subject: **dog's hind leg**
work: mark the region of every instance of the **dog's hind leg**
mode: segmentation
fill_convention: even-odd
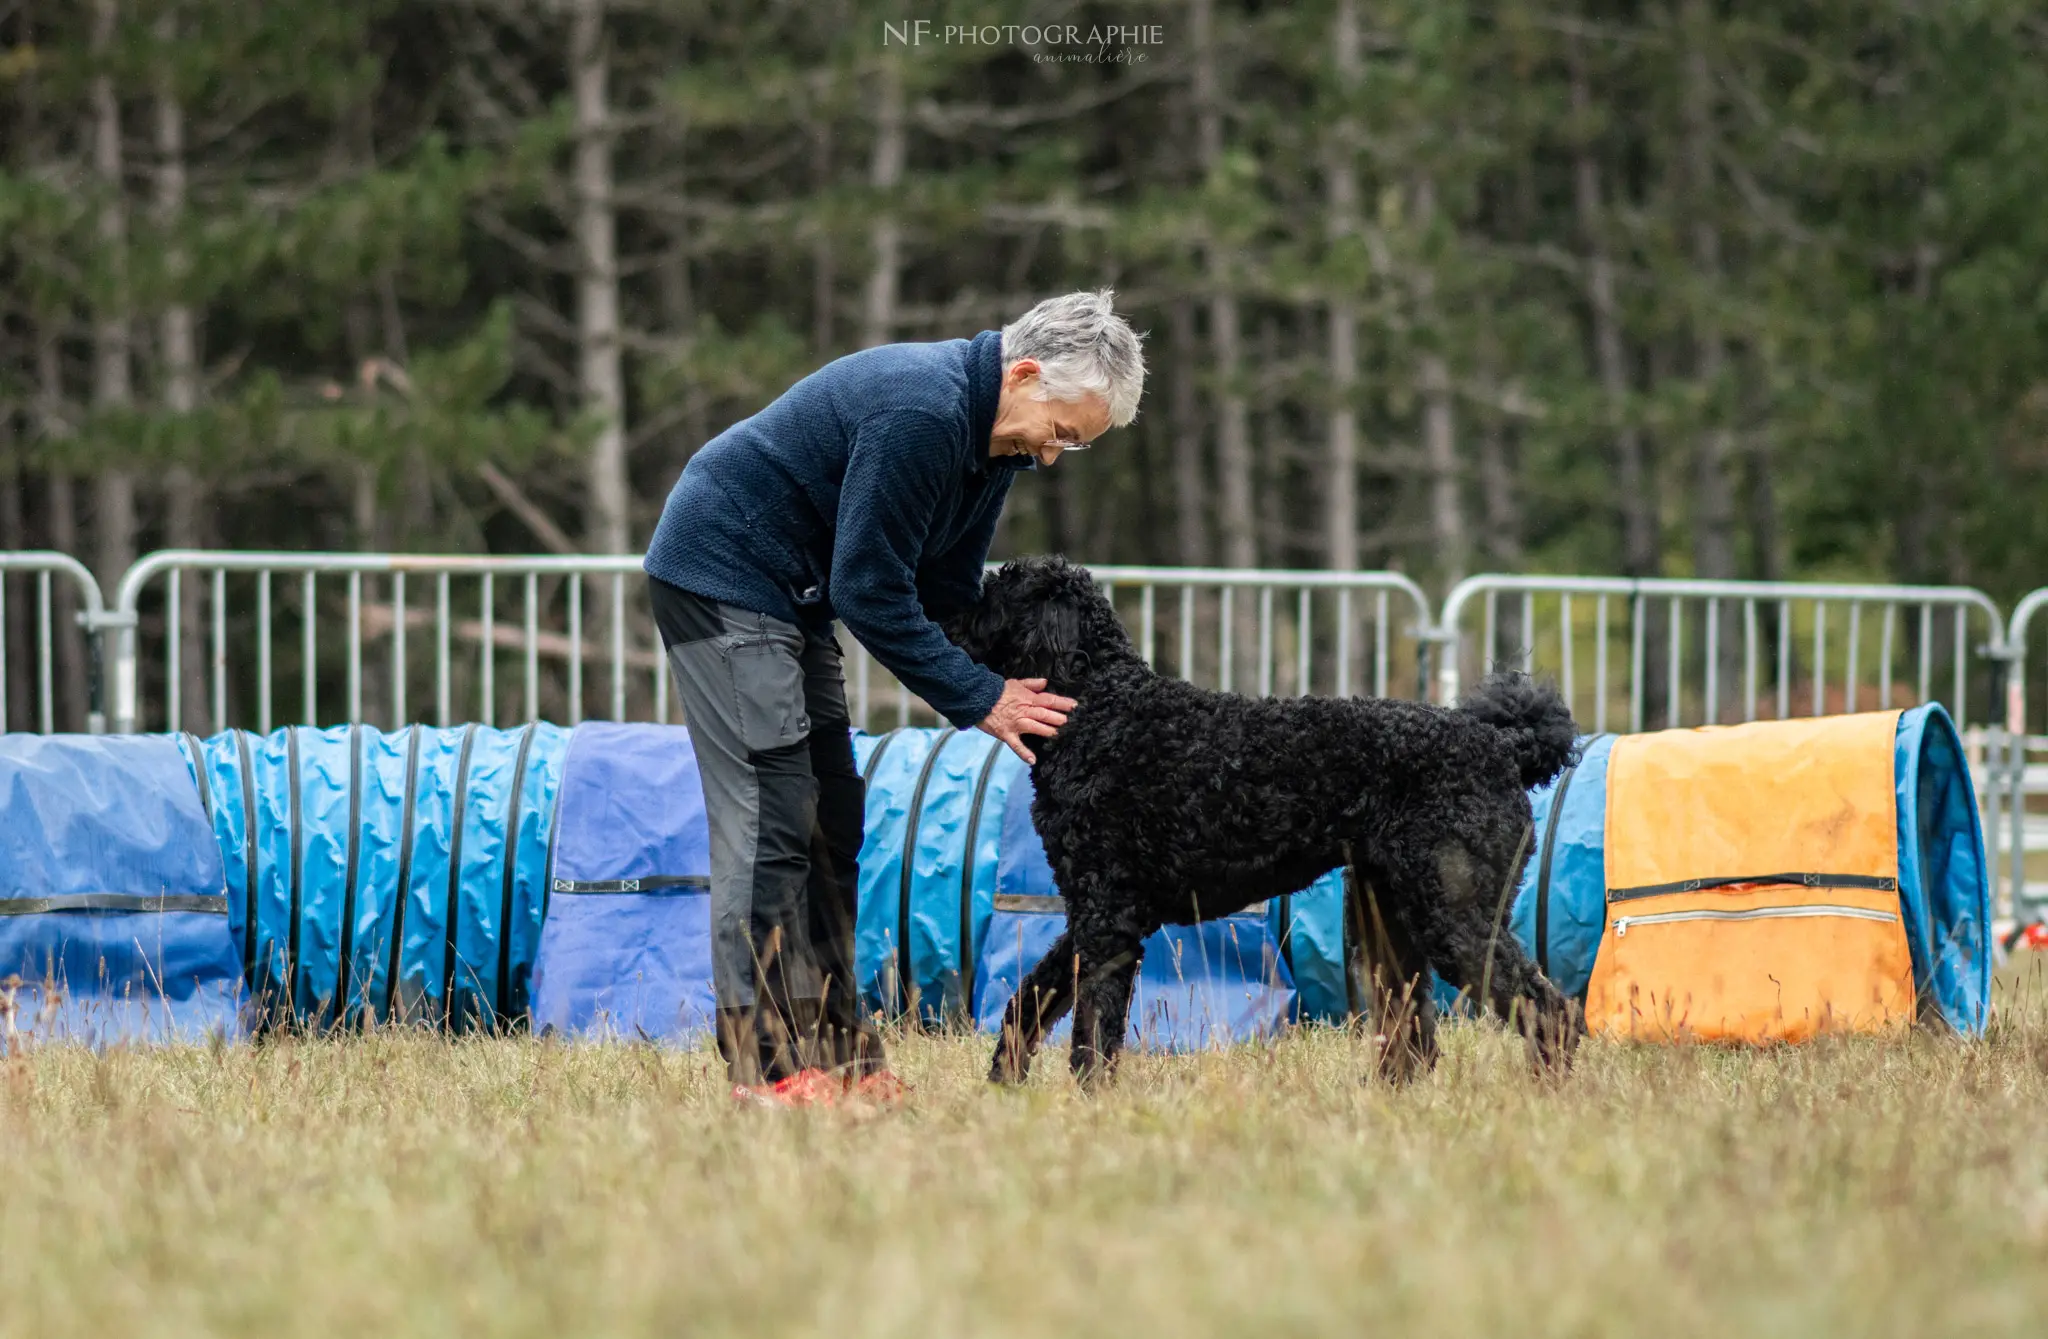
[[[1076,973],[1072,929],[1062,933],[1025,978],[1006,1009],[989,1076],[992,1082],[1013,1084],[1023,1082],[1044,1035],[1074,1005]]]
[[[1489,853],[1486,842],[1451,838],[1415,860],[1401,878],[1428,957],[1452,983],[1486,1005],[1522,1035],[1535,1068],[1560,1068],[1568,1062],[1580,1028],[1576,1009],[1539,970],[1504,921],[1521,868],[1520,855],[1510,857],[1508,846]],[[1526,853],[1526,836],[1518,849]]]
[[[1359,985],[1376,1048],[1375,1074],[1394,1082],[1406,1082],[1433,1067],[1438,1057],[1435,1004],[1431,988],[1429,963],[1399,908],[1379,895],[1374,877],[1354,864],[1347,868],[1347,930],[1355,948],[1353,969],[1361,979]]]

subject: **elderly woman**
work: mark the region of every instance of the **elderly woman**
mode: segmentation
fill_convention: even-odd
[[[1003,329],[943,342],[878,346],[842,358],[805,377],[763,410],[723,431],[692,458],[671,493],[646,557],[653,607],[695,747],[709,820],[717,1036],[738,1100],[776,1104],[829,1100],[847,1086],[880,1100],[901,1094],[874,1029],[862,1019],[854,973],[854,928],[865,789],[855,764],[835,617],[902,682],[960,728],[980,727],[1032,762],[1025,735],[1052,736],[1074,705],[1038,680],[1004,680],[948,642],[937,622],[975,601],[1000,511],[1019,472],[1044,467],[1136,416],[1145,373],[1140,341],[1102,290],[1048,299]]]

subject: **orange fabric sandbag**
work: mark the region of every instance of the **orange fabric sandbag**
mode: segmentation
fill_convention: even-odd
[[[1595,1033],[1644,1040],[1687,1039],[1749,1043],[1796,1042],[1827,1032],[1871,1032],[1906,1027],[1915,1017],[1914,979],[1898,893],[1898,842],[1893,750],[1898,711],[1654,733],[1615,741],[1608,771],[1605,849],[1607,901],[1605,931],[1588,987],[1587,1024]]]

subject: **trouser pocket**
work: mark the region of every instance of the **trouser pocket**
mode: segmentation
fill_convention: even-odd
[[[735,697],[736,722],[741,742],[752,752],[766,752],[789,747],[805,740],[811,728],[805,702],[804,673],[796,648],[775,637],[751,636],[733,641],[727,651]]]

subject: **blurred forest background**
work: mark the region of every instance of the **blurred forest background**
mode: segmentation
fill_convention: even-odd
[[[968,336],[1070,287],[1110,285],[1149,341],[1152,378],[1139,422],[1017,490],[998,551],[1060,549],[1086,561],[1405,569],[1436,593],[1475,570],[1866,578],[1981,584],[2002,600],[2048,580],[2048,5],[2039,0],[1644,0],[1640,3],[1417,0],[1029,0],[0,0],[0,547],[71,550],[110,584],[137,553],[164,546],[629,552],[644,543],[675,474],[698,445],[823,361],[872,343]],[[1106,46],[943,41],[949,23],[1150,27]]]

